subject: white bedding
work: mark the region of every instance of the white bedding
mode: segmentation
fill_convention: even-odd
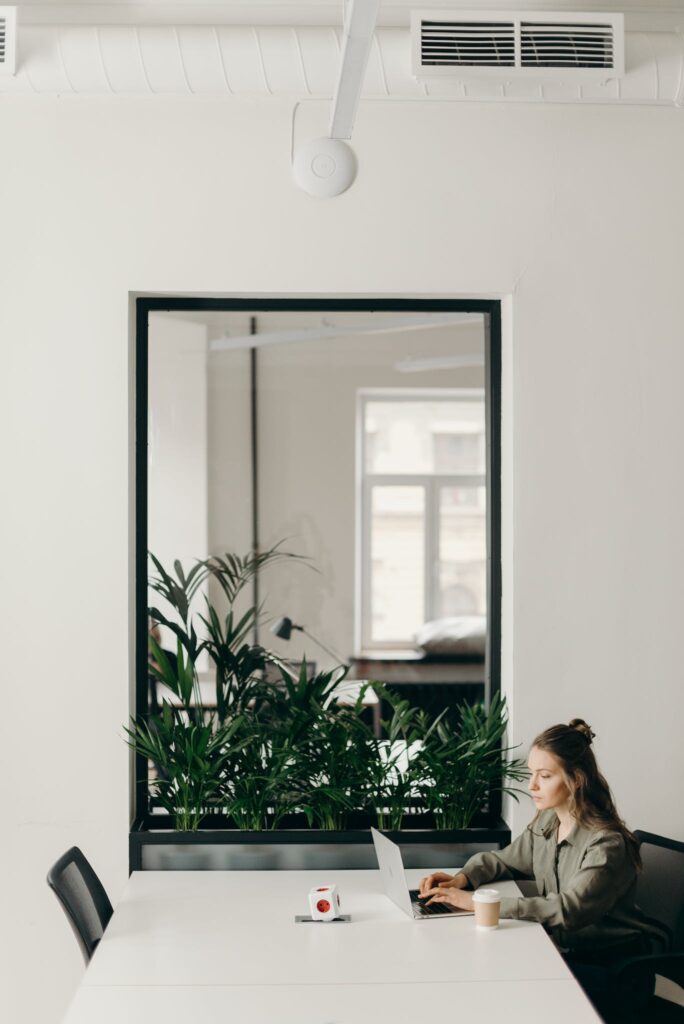
[[[425,623],[415,635],[416,645],[428,655],[453,655],[472,654],[485,655],[486,616],[462,616],[436,620]]]

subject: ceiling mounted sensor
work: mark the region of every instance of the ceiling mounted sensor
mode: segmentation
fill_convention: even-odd
[[[331,198],[340,194],[348,189],[355,179],[357,167],[354,151],[346,142],[328,137],[323,137],[306,142],[300,145],[295,156],[293,168],[295,178],[300,187],[310,195],[320,198]]]
[[[444,76],[466,78],[487,76],[509,78],[525,77],[562,78],[568,81],[605,80],[624,76],[624,15],[617,13],[581,13],[539,11],[529,12],[449,12],[442,9],[438,11],[413,11],[411,21],[413,74],[421,79]]]
[[[13,6],[0,6],[0,75],[14,75],[16,68],[16,14],[17,8]]]
[[[349,0],[345,21],[340,69],[336,87],[328,136],[307,142],[299,147],[293,160],[293,171],[296,182],[306,193],[319,198],[330,198],[345,192],[356,178],[357,162],[353,151],[346,141],[351,137],[379,8],[379,0]]]

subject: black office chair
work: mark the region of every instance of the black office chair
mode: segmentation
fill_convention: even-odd
[[[81,948],[86,964],[89,962],[113,913],[112,907],[105,890],[93,869],[78,847],[72,847],[56,861],[48,873],[47,881],[62,905]]]
[[[643,866],[637,882],[636,903],[660,930],[662,950],[649,955],[631,957],[617,965],[614,970],[619,982],[626,987],[641,978],[649,979],[658,974],[684,987],[684,843],[679,842],[646,832],[636,830],[635,835],[639,842]],[[646,1024],[684,1021],[684,1008],[654,995],[638,1017]]]

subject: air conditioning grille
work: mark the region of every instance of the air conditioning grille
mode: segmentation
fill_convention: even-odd
[[[615,65],[613,39],[613,26],[609,24],[580,24],[538,23],[522,22],[521,27],[521,67],[527,67],[612,69]]]
[[[3,5],[0,8],[0,75],[13,75],[15,71],[16,59],[16,7]]]
[[[515,67],[515,27],[513,23],[499,22],[453,21],[421,21],[421,62],[424,66],[463,67]]]

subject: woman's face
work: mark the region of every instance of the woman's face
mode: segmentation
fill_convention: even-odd
[[[537,810],[543,810],[561,807],[567,803],[571,795],[570,791],[565,781],[560,764],[553,755],[546,751],[533,746],[528,759],[528,765],[531,775],[528,787],[535,803]]]

